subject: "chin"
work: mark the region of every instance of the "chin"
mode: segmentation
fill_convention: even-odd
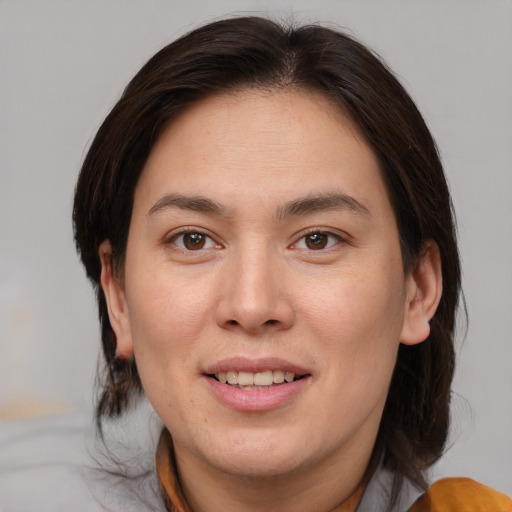
[[[215,452],[203,453],[203,457],[209,459],[209,463],[215,466],[224,472],[240,478],[274,478],[292,474],[307,465],[307,461],[311,459],[305,451],[304,443],[291,443],[279,436],[270,434],[264,439],[247,439],[242,440],[230,439],[223,443]]]
[[[217,461],[219,469],[238,478],[257,479],[273,479],[288,476],[300,470],[302,464],[292,456],[286,457],[274,457],[273,454],[265,454],[263,457],[261,453],[259,454],[246,454]]]

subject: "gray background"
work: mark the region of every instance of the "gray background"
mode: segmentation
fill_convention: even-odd
[[[462,328],[458,338],[459,364],[455,381],[452,447],[437,469],[437,475],[467,475],[512,494],[512,221],[512,2],[495,0],[399,0],[275,0],[159,1],[0,0],[0,411],[26,410],[89,409],[99,342],[94,298],[74,251],[70,218],[74,183],[85,152],[97,128],[133,74],[158,49],[186,31],[226,14],[273,13],[274,17],[341,25],[381,54],[401,78],[425,116],[439,144],[457,209],[466,296],[470,319],[466,339]]]

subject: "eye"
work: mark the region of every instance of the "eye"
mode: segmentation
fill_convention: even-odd
[[[178,248],[189,251],[195,251],[219,247],[221,247],[213,241],[211,237],[201,232],[193,231],[179,233],[173,236],[169,241],[178,247]]]
[[[299,239],[298,242],[294,244],[294,248],[302,249],[306,249],[316,251],[327,249],[332,247],[341,241],[341,237],[329,232],[315,231],[307,234]]]

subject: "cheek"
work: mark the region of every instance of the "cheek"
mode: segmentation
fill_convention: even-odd
[[[135,358],[145,392],[155,408],[173,402],[173,393],[181,393],[185,382],[195,376],[196,366],[191,361],[196,346],[206,325],[212,309],[208,295],[200,292],[201,288],[164,275],[153,278],[147,277],[138,281],[132,281],[132,289],[127,291],[127,297]]]
[[[144,348],[154,347],[160,349],[171,348],[175,349],[178,341],[178,345],[187,345],[193,342],[204,327],[206,318],[211,313],[208,309],[210,305],[210,298],[203,285],[166,275],[152,277],[148,276],[143,280],[134,283],[134,287],[128,291],[127,297],[135,347],[142,344]]]
[[[334,371],[339,371],[341,378],[360,380],[371,378],[371,374],[388,374],[393,368],[403,323],[404,307],[401,270],[390,277],[388,272],[378,272],[377,267],[371,272],[345,273],[309,288],[309,292],[302,305],[310,327],[314,330],[314,337],[323,342],[317,356],[331,361]]]
[[[194,344],[194,340],[198,337],[201,326],[199,319],[198,297],[192,293],[181,293],[176,286],[169,286],[166,279],[147,279],[132,283],[132,288],[127,296],[135,359],[145,394],[161,418],[165,417],[166,411],[173,410],[180,416],[179,409],[176,405],[176,396],[186,396],[185,382],[189,380],[194,368],[189,362]]]
[[[308,295],[302,302],[302,307],[319,328],[328,331],[335,330],[339,333],[354,334],[364,332],[368,333],[381,330],[385,332],[398,329],[403,318],[404,303],[403,296],[403,279],[401,275],[389,276],[385,273],[372,272],[358,273],[345,272],[340,276],[333,275],[322,283],[308,285]]]

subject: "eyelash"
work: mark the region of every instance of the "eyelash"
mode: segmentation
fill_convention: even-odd
[[[203,231],[196,229],[187,229],[174,234],[165,243],[174,245],[179,250],[186,252],[198,252],[204,250],[215,248],[223,248],[220,244],[216,243],[212,237]],[[340,243],[345,241],[343,237],[337,234],[327,231],[315,228],[304,234],[295,242],[291,246],[292,249],[306,250],[313,252],[319,252],[328,250]],[[196,235],[198,239],[198,247],[192,248],[186,246],[185,237],[188,235]],[[308,246],[308,237],[319,236],[324,238],[319,239],[317,247]],[[323,241],[325,241],[325,245],[321,246]],[[300,247],[301,242],[303,242],[303,246]],[[181,239],[181,243],[176,242]],[[313,241],[313,244],[317,243]]]
[[[196,229],[189,229],[187,230],[183,230],[179,232],[174,234],[167,240],[166,244],[172,244],[180,250],[186,252],[198,252],[204,249],[219,248],[223,247],[221,245],[216,243],[211,236],[204,232],[200,230]],[[204,243],[203,245],[199,247],[194,249],[188,248],[185,246],[184,239],[188,235],[198,235]],[[181,238],[183,242],[180,244],[176,242]],[[207,243],[211,247],[204,247]]]
[[[316,252],[326,251],[330,249],[340,243],[342,243],[345,241],[343,237],[337,234],[321,229],[315,228],[304,234],[292,245],[292,248],[302,250],[306,250]],[[326,246],[321,247],[313,248],[307,246],[307,238],[316,235],[320,235],[327,238]],[[299,247],[299,243],[303,241],[304,243],[304,247]],[[331,243],[329,242],[329,238],[331,239]]]

